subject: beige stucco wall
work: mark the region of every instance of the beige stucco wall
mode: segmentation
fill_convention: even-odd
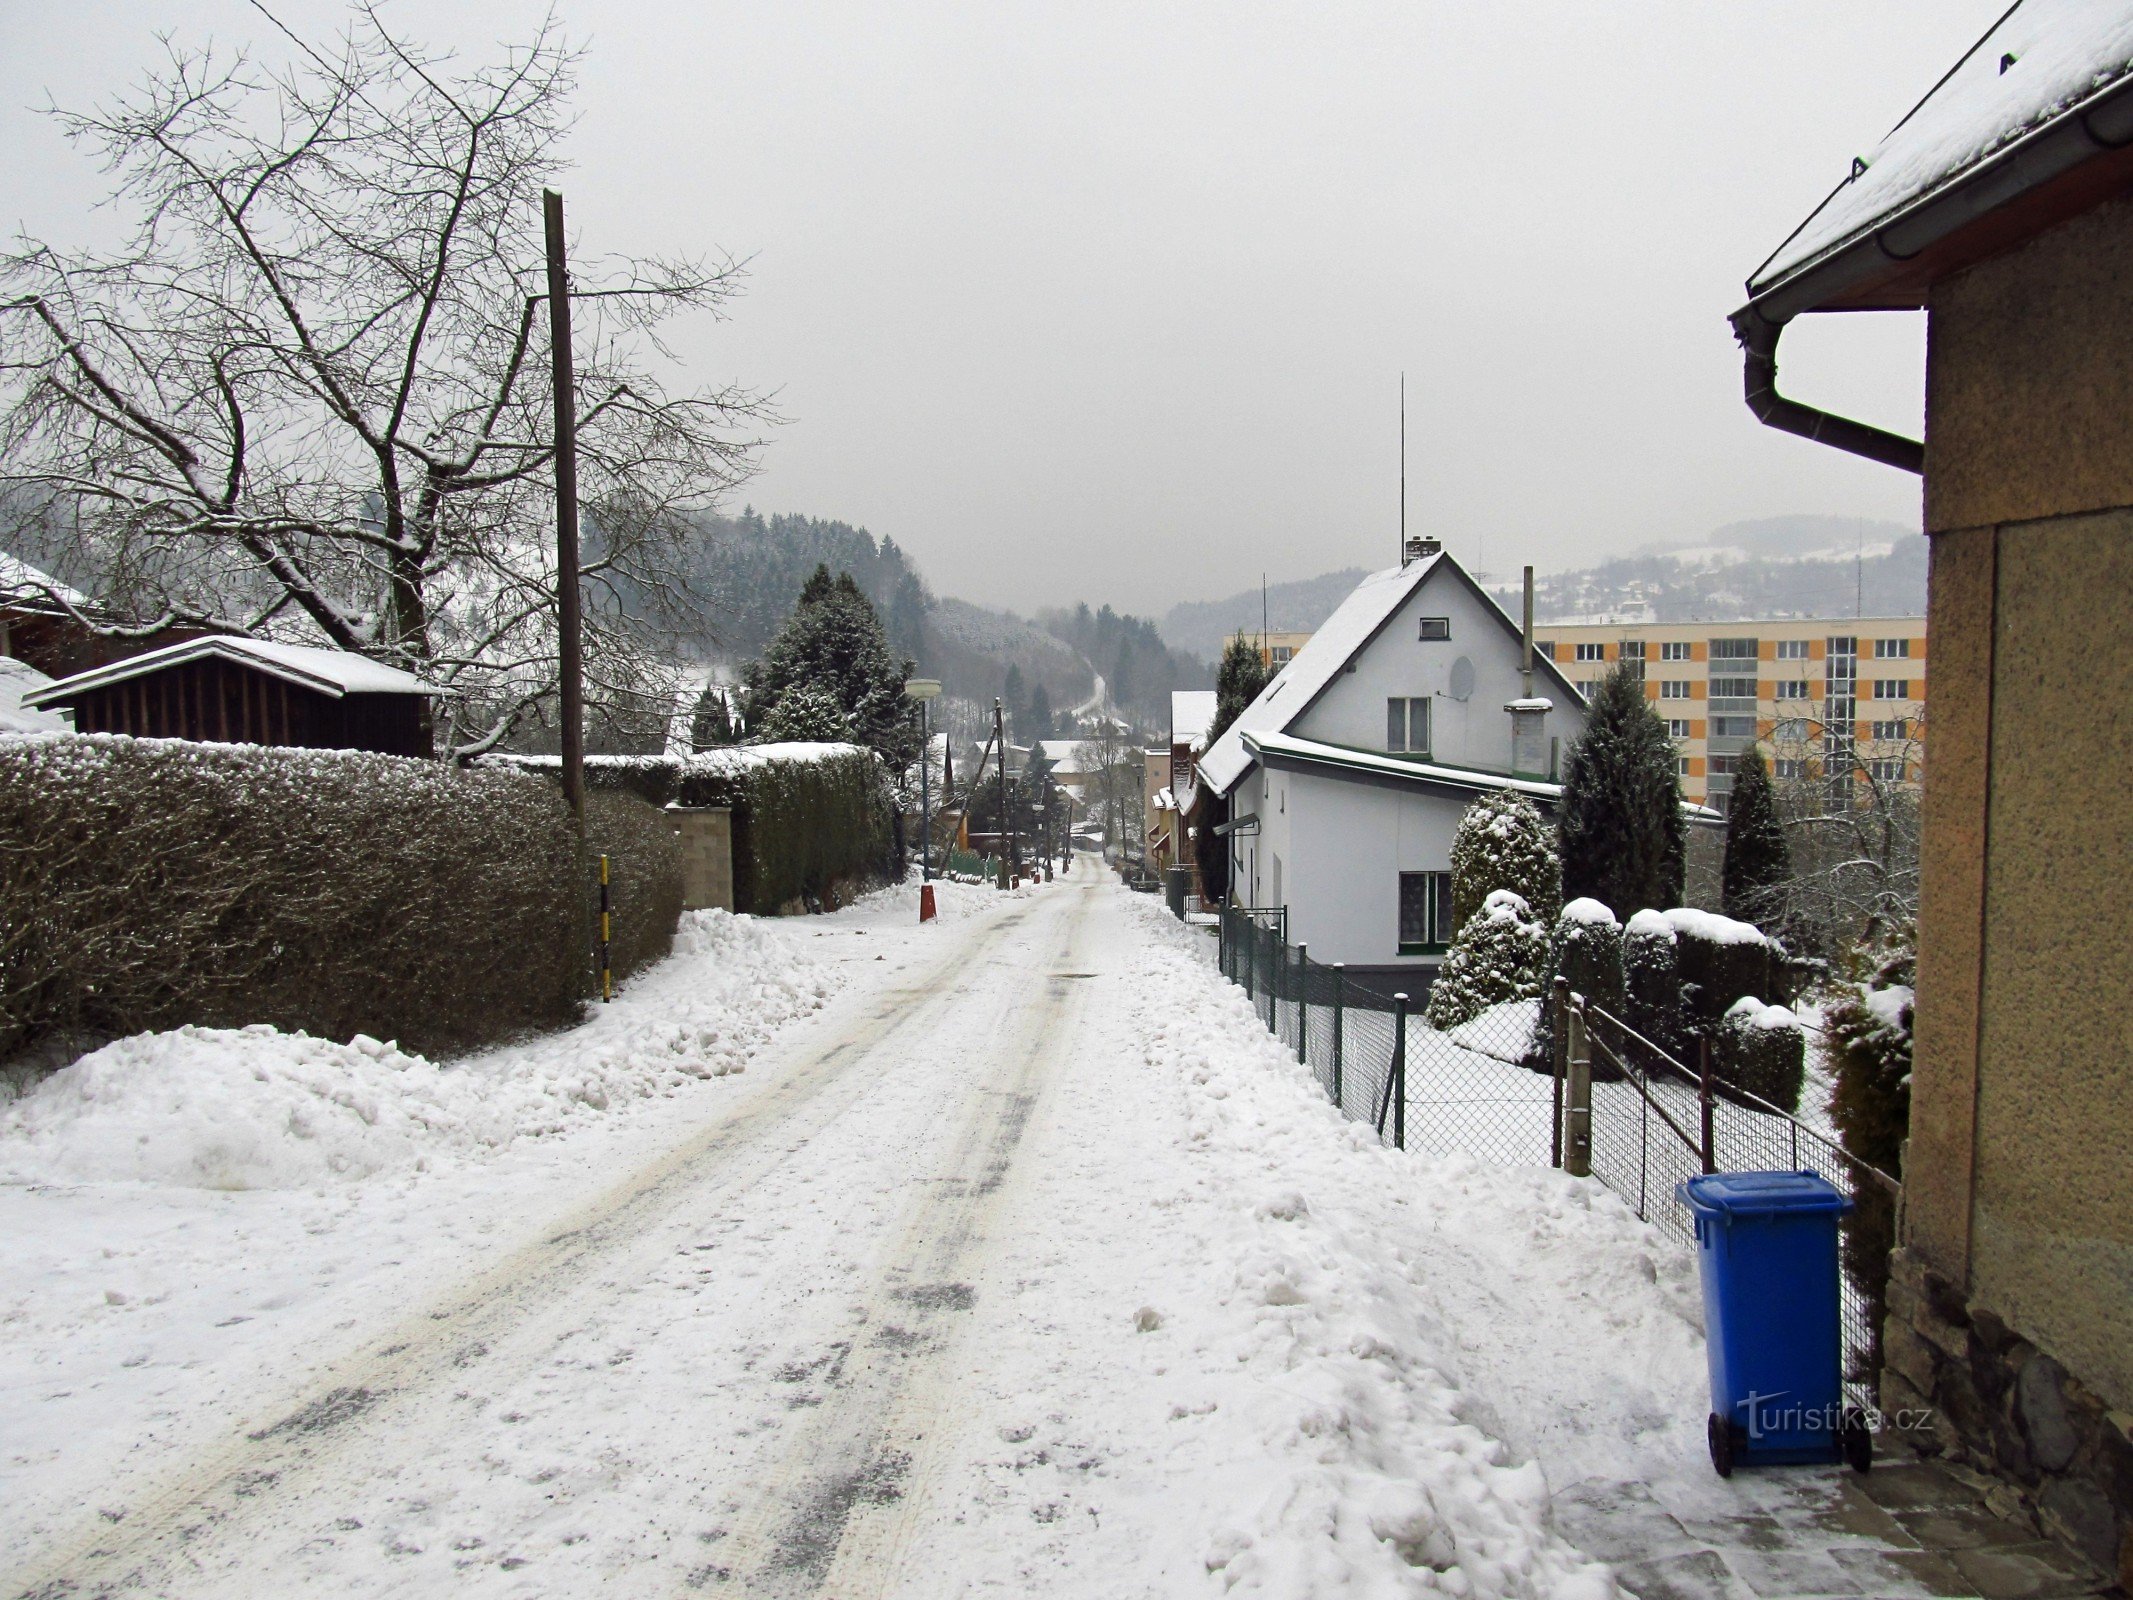
[[[1905,1235],[1912,1248],[2118,1408],[2133,1409],[2133,914],[2133,426],[2133,201],[2119,201],[1934,287],[1929,340],[1926,520],[1934,539],[1929,631],[1934,646],[1922,869],[1919,1021]]]
[[[667,814],[675,829],[681,849],[684,909],[734,909],[731,812],[729,808],[669,806]]]

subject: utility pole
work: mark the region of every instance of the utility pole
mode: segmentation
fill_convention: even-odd
[[[1009,888],[1010,876],[1008,841],[1008,798],[1003,706],[1002,699],[995,697],[995,741],[998,752],[998,770],[999,820],[1001,851],[998,873],[998,887],[1003,890]]]
[[[1402,370],[1399,382],[1399,505],[1398,509],[1399,533],[1398,559],[1402,564],[1406,559],[1406,489],[1407,485],[1405,431],[1405,376]]]
[[[557,567],[562,787],[583,847],[584,793],[579,526],[574,386],[569,289],[562,196],[554,190],[543,190],[553,394],[557,535]]]

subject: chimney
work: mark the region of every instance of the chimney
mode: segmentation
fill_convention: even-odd
[[[1443,551],[1442,541],[1422,535],[1407,537],[1403,542],[1402,567],[1407,566],[1418,560],[1433,558]]]
[[[1512,772],[1525,777],[1552,777],[1552,764],[1549,760],[1545,721],[1552,707],[1550,700],[1533,696],[1534,654],[1534,569],[1528,565],[1523,572],[1524,587],[1522,637],[1522,696],[1505,707],[1512,720]]]

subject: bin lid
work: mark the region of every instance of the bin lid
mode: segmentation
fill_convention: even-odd
[[[1816,1172],[1770,1171],[1708,1174],[1690,1178],[1680,1185],[1676,1193],[1693,1209],[1708,1214],[1741,1216],[1842,1214],[1852,1209],[1854,1202]]]

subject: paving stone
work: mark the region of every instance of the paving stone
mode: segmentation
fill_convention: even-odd
[[[1994,1514],[1988,1507],[1974,1506],[1897,1512],[1894,1519],[1922,1548],[1944,1552],[1963,1549],[2017,1545],[2035,1541],[2035,1530]]]
[[[1726,1553],[1727,1564],[1763,1600],[1789,1600],[1793,1597],[1818,1596],[1864,1596],[1866,1592],[1857,1575],[1836,1561],[1829,1551],[1793,1549],[1783,1551],[1737,1550]]]
[[[1922,1462],[1890,1463],[1859,1478],[1858,1486],[1871,1500],[1890,1512],[1973,1505],[1979,1500],[1976,1492],[1940,1465]]]
[[[1615,1570],[1619,1585],[1639,1600],[1751,1600],[1753,1592],[1729,1570],[1723,1558],[1712,1550],[1700,1550],[1668,1557],[1621,1565]]]
[[[1984,1600],[2054,1600],[2100,1593],[2104,1584],[2100,1576],[2081,1559],[2055,1542],[2040,1540],[2028,1544],[1953,1551],[1948,1558]]]
[[[1868,1546],[1839,1547],[1830,1551],[1831,1558],[1860,1585],[1860,1592],[1877,1596],[1923,1592],[1933,1595],[1971,1597],[1979,1593],[1947,1557],[1925,1550],[1888,1550]]]

